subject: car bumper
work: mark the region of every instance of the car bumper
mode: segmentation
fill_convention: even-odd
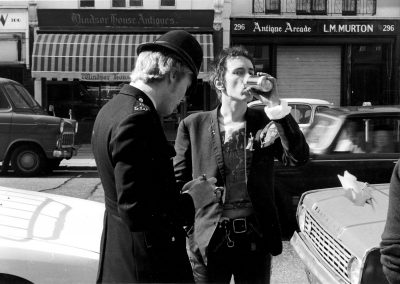
[[[58,149],[53,151],[53,157],[58,158],[67,158],[67,159],[77,155],[77,149],[73,148],[68,148],[70,149]]]
[[[303,262],[307,269],[309,274],[308,276],[310,283],[347,283],[341,279],[336,276],[326,267],[322,263],[320,259],[317,254],[313,253],[313,248],[309,246],[307,241],[304,236],[300,233],[295,232],[290,241],[292,246],[300,258]]]

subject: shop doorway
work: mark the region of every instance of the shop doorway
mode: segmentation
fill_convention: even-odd
[[[390,46],[379,44],[371,44],[367,45],[353,45],[351,49],[351,91],[349,105],[354,105],[359,106],[366,102],[369,102],[373,105],[379,105],[390,104],[390,99],[385,90],[390,88],[390,80],[392,71],[390,55]]]

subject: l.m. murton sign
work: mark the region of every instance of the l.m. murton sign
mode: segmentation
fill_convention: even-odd
[[[310,19],[292,19],[288,20],[278,19],[232,19],[231,24],[231,32],[234,34],[259,34],[282,35],[297,35],[301,34],[318,35],[359,35],[363,34],[378,35],[382,35],[386,34],[391,35],[396,34],[399,30],[399,21],[395,20],[332,20]]]

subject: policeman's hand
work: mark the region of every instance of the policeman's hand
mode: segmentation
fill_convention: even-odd
[[[216,188],[215,184],[217,181],[216,177],[206,178],[205,175],[191,181],[185,184],[183,188],[184,192],[189,194],[192,198],[194,203],[195,209],[199,209],[204,207],[212,203],[220,202],[222,194],[220,188]]]
[[[259,76],[266,76],[269,81],[273,84],[273,88],[272,89],[268,94],[268,96],[261,95],[260,93],[254,92],[252,93],[254,97],[255,97],[267,106],[272,107],[280,104],[280,102],[276,78],[275,78],[268,74],[263,72],[257,72],[256,75]]]

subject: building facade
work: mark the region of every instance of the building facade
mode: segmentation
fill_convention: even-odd
[[[108,0],[101,1],[87,0],[77,0],[73,1],[37,1],[33,4],[37,21],[33,28],[32,51],[32,74],[35,98],[45,108],[53,105],[57,116],[71,116],[79,121],[78,143],[89,143],[93,124],[99,109],[119,91],[122,85],[129,82],[136,56],[136,49],[139,44],[153,41],[162,34],[172,29],[183,29],[193,34],[203,47],[204,58],[198,79],[197,93],[187,98],[170,117],[164,119],[164,126],[169,140],[174,140],[176,129],[180,120],[190,112],[209,109],[213,98],[208,79],[208,72],[214,56],[214,50],[223,44],[217,40],[223,36],[218,36],[219,31],[214,28],[214,1],[188,1],[184,0],[170,1],[158,0],[154,1]]]
[[[233,0],[229,3],[225,3],[224,23],[224,45],[244,45],[255,56],[257,69],[277,76],[279,91],[282,97],[301,97],[325,99],[337,105],[360,105],[364,102],[370,102],[374,105],[399,104],[400,11],[400,2],[395,0],[258,0],[248,1],[247,5],[241,1]]]
[[[29,85],[30,78],[30,74],[29,70],[30,66],[30,49],[29,40],[30,36],[29,27],[29,20],[28,5],[17,6],[9,4],[7,5],[1,5],[0,10],[0,77],[6,77],[24,84],[25,83]]]

